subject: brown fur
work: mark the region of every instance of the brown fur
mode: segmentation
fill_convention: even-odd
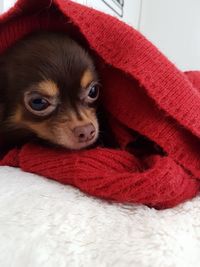
[[[40,138],[65,147],[75,149],[79,149],[89,145],[97,140],[99,128],[95,110],[95,104],[88,104],[85,100],[85,93],[90,84],[97,81],[97,76],[93,62],[91,58],[83,48],[65,34],[57,33],[35,33],[18,42],[5,53],[0,59],[0,93],[1,97],[0,104],[0,132],[4,137],[5,142],[10,143],[19,144],[34,137]],[[28,92],[36,92],[55,103],[55,110],[50,114],[45,114],[41,117],[34,114],[27,109],[24,103],[24,95]],[[96,133],[95,139],[90,142],[82,144],[77,143],[73,135],[72,131],[75,127],[85,125],[91,123],[95,126]]]

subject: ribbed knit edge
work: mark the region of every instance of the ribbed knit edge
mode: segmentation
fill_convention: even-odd
[[[135,203],[142,203],[151,206],[161,208],[169,208],[190,198],[196,196],[199,190],[200,183],[194,179],[171,159],[169,157],[163,158],[158,156],[148,159],[148,170],[143,172],[139,171],[138,163],[134,156],[124,151],[120,151],[109,149],[98,149],[69,154],[28,144],[20,151],[19,156],[20,167],[26,171],[31,171],[44,176],[57,180],[62,183],[74,185],[83,191],[91,195],[120,202]]]

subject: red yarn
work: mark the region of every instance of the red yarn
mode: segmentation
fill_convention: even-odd
[[[180,71],[147,40],[140,33],[114,18],[94,10],[66,0],[19,0],[13,9],[0,17],[0,53],[24,35],[30,32],[41,29],[58,30],[66,31],[84,45],[93,50],[97,58],[98,66],[103,85],[103,101],[104,107],[107,111],[110,125],[122,149],[133,139],[131,132],[133,130],[145,136],[163,148],[167,156],[148,156],[142,161],[126,151],[103,148],[99,148],[76,152],[71,152],[47,148],[31,144],[27,144],[20,149],[13,149],[6,154],[1,161],[1,165],[17,166],[26,171],[36,173],[63,183],[72,185],[91,195],[115,201],[131,203],[140,203],[159,208],[171,207],[195,196],[199,192],[200,161],[200,72],[189,72],[185,74]]]

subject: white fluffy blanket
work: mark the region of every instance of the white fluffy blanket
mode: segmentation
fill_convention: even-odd
[[[26,173],[14,168],[0,167],[0,267],[7,267],[104,267],[108,266],[127,267],[196,267],[200,266],[200,197],[173,209],[158,211],[142,206],[117,205],[89,197],[69,186],[65,186],[38,176]]]

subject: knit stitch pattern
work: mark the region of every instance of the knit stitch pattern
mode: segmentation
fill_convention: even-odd
[[[64,184],[73,185],[90,195],[108,200],[126,203],[139,203],[160,209],[172,207],[195,196],[199,192],[200,160],[200,72],[181,72],[151,43],[137,31],[115,18],[92,9],[67,0],[19,0],[14,7],[0,17],[0,53],[4,52],[8,47],[27,34],[39,30],[61,30],[69,34],[94,54],[102,82],[102,101],[108,117],[110,126],[121,148],[117,149],[103,148],[99,147],[82,151],[72,152],[61,149],[48,148],[34,144],[27,144],[19,149],[14,148],[2,157],[0,164],[9,166],[20,167],[23,171],[32,172],[53,179]],[[132,153],[125,149],[129,143],[134,141],[134,132],[136,132],[144,136],[162,148],[165,153],[164,155],[146,155],[142,160]]]

